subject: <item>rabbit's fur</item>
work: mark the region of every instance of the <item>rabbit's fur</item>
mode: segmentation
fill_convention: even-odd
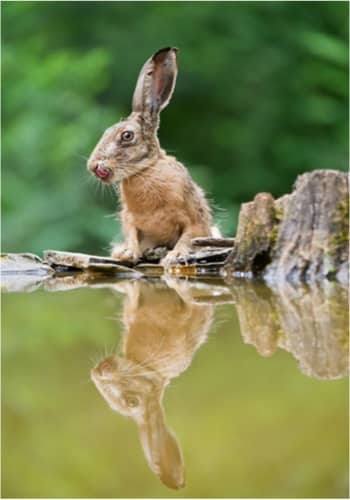
[[[192,237],[211,236],[211,217],[210,210],[203,191],[194,183],[185,167],[173,157],[168,155],[160,147],[157,135],[160,111],[168,104],[174,89],[177,73],[176,48],[164,48],[155,53],[144,65],[139,75],[132,102],[132,114],[106,130],[90,156],[87,166],[92,173],[106,183],[120,182],[121,209],[121,220],[125,239],[125,243],[113,246],[112,257],[121,260],[138,261],[145,249],[160,246],[167,246],[171,250],[165,258],[163,264],[167,265],[175,261],[178,256],[188,252]]]
[[[181,450],[176,438],[166,423],[162,401],[165,389],[171,380],[188,368],[196,351],[206,339],[213,317],[213,305],[199,305],[191,301],[191,289],[189,284],[171,280],[171,289],[162,284],[138,280],[133,282],[124,281],[116,286],[126,295],[123,312],[123,321],[125,329],[122,348],[122,356],[116,355],[106,356],[91,372],[91,377],[98,390],[113,410],[134,420],[138,428],[141,443],[149,466],[167,486],[176,489],[184,486],[184,467]]]

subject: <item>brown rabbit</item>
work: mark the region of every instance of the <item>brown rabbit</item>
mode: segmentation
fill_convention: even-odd
[[[183,283],[177,286],[175,280],[172,288],[167,288],[163,282],[154,283],[139,280],[132,282],[124,282],[118,285],[119,290],[127,294],[124,305],[123,316],[125,331],[122,348],[123,356],[111,355],[102,360],[91,372],[91,377],[97,388],[112,409],[121,414],[132,418],[137,425],[140,439],[146,459],[151,469],[168,487],[176,489],[184,487],[184,467],[181,449],[176,438],[166,424],[162,401],[165,389],[171,380],[179,375],[189,366],[196,351],[206,339],[213,317],[213,305],[199,305],[190,301],[191,294],[190,285]]]
[[[87,167],[97,178],[106,183],[114,183],[120,180],[121,220],[125,239],[125,243],[113,246],[112,257],[121,260],[137,261],[146,249],[158,246],[167,246],[171,250],[163,260],[163,265],[170,265],[180,255],[188,254],[191,238],[211,235],[211,216],[209,207],[202,190],[194,183],[185,167],[173,157],[168,155],[160,146],[157,136],[160,112],[169,102],[174,89],[177,74],[176,55],[177,49],[168,47],[159,50],[147,61],[140,72],[132,102],[132,113],[126,118],[106,130],[89,158]]]

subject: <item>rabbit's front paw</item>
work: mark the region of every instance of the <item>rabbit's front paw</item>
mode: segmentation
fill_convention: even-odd
[[[161,265],[165,266],[164,267],[164,268],[168,268],[180,264],[180,258],[181,260],[181,264],[186,264],[188,254],[187,250],[183,252],[176,249],[172,249],[174,250],[169,251],[167,255],[161,260]]]
[[[116,260],[125,261],[135,263],[139,260],[140,256],[140,254],[137,250],[124,246],[126,245],[117,245],[113,248],[112,252],[111,257]]]

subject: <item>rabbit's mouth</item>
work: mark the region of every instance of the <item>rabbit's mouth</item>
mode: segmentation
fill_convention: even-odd
[[[111,169],[104,167],[98,165],[94,170],[94,173],[96,177],[105,182],[108,182],[110,179],[112,175]]]

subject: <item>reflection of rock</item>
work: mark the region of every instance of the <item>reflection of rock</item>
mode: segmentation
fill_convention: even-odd
[[[348,331],[348,295],[344,289],[330,284],[326,284],[324,288],[313,288],[311,292],[306,288],[280,290],[276,298],[282,330],[286,332],[286,337],[281,339],[280,346],[293,354],[298,360],[301,371],[305,374],[313,377],[329,379],[337,378],[347,375],[349,366],[348,347],[349,336]]]
[[[254,345],[261,356],[268,356],[273,354],[277,348],[280,331],[280,327],[274,304],[274,299],[271,290],[262,283],[258,283],[254,285],[250,283],[238,282],[233,289],[233,294],[236,299],[236,308],[240,322],[241,333],[245,342]]]
[[[8,292],[12,292],[25,291],[30,292],[39,288],[44,281],[48,279],[53,272],[50,266],[43,262],[40,258],[33,254],[29,253],[13,254],[15,253],[2,253],[0,260],[1,284],[1,290]]]
[[[120,282],[115,288],[126,295],[123,312],[123,321],[125,328],[125,333],[123,338],[122,355],[111,355],[102,360],[91,372],[91,376],[98,390],[113,410],[121,414],[132,418],[137,425],[141,444],[147,461],[151,469],[168,487],[177,489],[184,486],[184,467],[181,450],[176,438],[166,423],[162,401],[165,388],[173,378],[178,376],[189,366],[196,351],[205,340],[212,321],[213,305],[200,305],[191,300],[191,286],[186,282],[171,281],[169,289],[162,281],[150,282],[140,280]]]
[[[53,273],[51,267],[44,262],[37,256],[33,254],[29,253],[2,253],[0,258],[1,270],[1,274],[30,274],[38,276],[45,276]]]
[[[301,287],[297,288],[287,285],[280,289],[273,291],[262,285],[242,284],[232,289],[237,302],[236,306],[240,321],[241,331],[244,341],[254,345],[259,353],[263,355],[270,355],[279,347],[288,351],[297,359],[301,371],[306,375],[317,378],[328,379],[340,378],[347,375],[349,367],[348,346],[349,337],[348,332],[348,294],[342,287],[329,283],[321,287]]]

